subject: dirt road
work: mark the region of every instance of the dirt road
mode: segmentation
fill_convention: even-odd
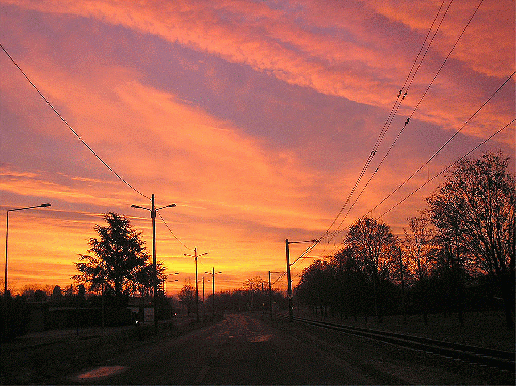
[[[440,365],[440,359],[426,357],[422,354],[385,346],[356,337],[344,337],[334,338],[285,323],[275,326],[245,315],[229,315],[218,324],[191,332],[178,338],[164,340],[160,343],[138,348],[110,360],[99,367],[84,370],[66,378],[67,383],[122,384],[448,384],[477,384],[487,382],[476,371],[467,372],[468,365],[458,369]]]

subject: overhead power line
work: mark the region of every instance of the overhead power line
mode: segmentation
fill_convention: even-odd
[[[172,235],[184,248],[188,250],[192,250],[192,248],[187,247],[174,233],[169,226],[162,216],[158,211],[157,213],[162,221],[165,225],[166,227]]]
[[[40,90],[24,71],[22,69],[8,52],[0,42],[0,47],[19,71],[21,72],[26,79],[37,92],[39,95],[60,119],[88,150],[109,170],[121,181],[130,188],[138,194],[150,200],[151,198],[142,193],[121,176],[105,161],[90,147],[72,127],[66,120],[57,110],[53,105],[43,94]]]
[[[295,264],[298,260],[304,257],[318,244],[320,240],[314,240],[312,244],[298,257],[291,263],[291,266]]]
[[[387,214],[405,201],[433,180],[444,173],[459,162],[468,156],[474,151],[489,141],[495,136],[504,130],[516,121],[516,119],[514,119],[503,127],[498,130],[486,139],[480,143],[456,161],[444,168],[439,173],[435,175],[409,194],[378,217],[381,218]]]
[[[282,273],[272,284],[271,282],[271,286],[275,284],[282,278],[286,275],[286,272],[282,272]]]
[[[431,87],[442,70],[468,27],[473,19],[484,0],[480,0],[473,13],[457,38],[455,42],[445,58],[431,81],[425,90],[418,102],[391,144],[375,170],[373,172],[356,199],[348,209],[344,217],[339,224],[336,230],[332,233],[332,237],[339,233],[339,230],[350,212],[357,202],[371,181],[378,172],[380,167],[388,156],[415,113],[426,96]],[[445,13],[438,26],[438,30],[447,12],[453,1],[452,0],[446,9]],[[433,34],[432,41],[435,36],[437,31]],[[503,87],[507,81],[499,88]],[[339,214],[340,217],[343,210]],[[485,105],[484,103],[481,108]],[[491,99],[490,98],[486,103]],[[356,189],[356,185],[354,189]]]
[[[508,83],[511,78],[515,75],[516,71],[509,76],[479,108],[467,119],[464,123],[439,149],[424,163],[394,190],[377,204],[376,206],[369,211],[369,213],[373,212],[376,209],[384,202],[400,189],[407,183],[427,165],[454,139],[474,117],[485,107],[504,86]]]
[[[374,145],[353,187],[348,195],[344,204],[326,231],[319,239],[328,238],[329,241],[338,231],[338,229],[330,234],[330,230],[334,225],[343,212],[360,183],[375,155],[401,105],[401,103],[405,98],[412,83],[427,54],[432,43],[453,1],[451,0],[443,14],[439,23],[430,40],[429,37],[436,22],[439,18],[439,16],[446,0],[443,0],[422,44],[420,49],[414,60],[410,70],[401,89],[400,89],[397,97]],[[344,220],[342,220],[339,226],[341,225]],[[421,55],[424,49],[425,53]]]

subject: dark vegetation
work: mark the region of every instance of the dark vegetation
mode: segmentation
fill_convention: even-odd
[[[381,324],[386,315],[402,315],[406,323],[408,315],[421,315],[427,325],[429,313],[457,314],[460,325],[464,325],[464,313],[468,311],[503,310],[507,328],[514,329],[515,287],[515,205],[516,199],[514,177],[507,172],[508,160],[500,154],[487,153],[477,160],[465,159],[447,174],[445,181],[427,200],[428,206],[419,216],[410,219],[403,238],[395,237],[387,224],[378,219],[363,217],[352,224],[344,240],[342,249],[327,260],[318,260],[305,269],[295,293],[299,302],[324,316],[337,315],[343,318],[373,317]]]
[[[109,327],[134,325],[136,321],[143,322],[143,307],[151,308],[151,302],[149,298],[132,298],[128,296],[118,297],[108,293],[103,295],[85,294],[84,287],[78,286],[78,291],[74,294],[73,289],[62,295],[59,286],[55,286],[52,296],[40,289],[35,291],[27,290],[21,295],[14,297],[6,296],[0,297],[1,321],[1,334],[3,342],[11,341],[18,336],[31,332],[65,329],[81,329],[91,327]],[[174,301],[163,296],[158,296],[158,320],[168,320],[177,310],[177,305]]]
[[[420,315],[428,325],[430,314],[457,314],[460,325],[465,324],[464,313],[475,311],[503,311],[507,326],[512,330],[514,323],[515,191],[514,178],[507,172],[508,160],[501,155],[488,153],[477,160],[463,160],[446,177],[445,182],[427,199],[428,208],[409,221],[404,237],[394,237],[388,225],[379,220],[367,217],[359,219],[350,227],[340,251],[325,260],[318,260],[305,270],[295,292],[295,301],[319,314],[355,320],[373,318],[379,323],[393,315],[401,315],[406,323],[415,315]],[[89,255],[80,255],[76,285],[62,291],[57,285],[52,291],[28,290],[16,297],[3,296],[0,303],[1,337],[4,342],[32,331],[73,328],[80,329],[92,326],[117,326],[134,324],[136,320],[143,320],[143,308],[150,307],[154,282],[153,268],[140,237],[125,217],[110,212],[104,217],[108,225],[94,227],[100,237],[90,239]],[[283,294],[273,289],[269,292],[268,282],[256,277],[246,281],[241,289],[210,295],[200,304],[199,311],[203,318],[221,315],[225,312],[260,311],[265,314],[287,309],[286,299]],[[166,278],[163,266],[158,262],[157,319],[162,320],[170,319],[181,306],[188,315],[195,311],[195,289],[186,284],[179,296],[179,305],[164,296],[161,285]]]
[[[199,301],[199,311],[202,316],[211,315],[221,315],[225,313],[234,313],[250,311],[260,311],[263,313],[274,313],[287,308],[287,302],[283,293],[271,287],[269,292],[268,283],[259,277],[255,277],[246,280],[242,288],[230,291],[223,291],[219,293],[208,295],[204,302]],[[188,315],[195,313],[195,289],[192,285],[187,283],[183,287],[178,295],[179,301],[182,306],[186,311]]]

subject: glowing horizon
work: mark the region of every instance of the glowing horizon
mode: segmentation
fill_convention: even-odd
[[[372,214],[377,216],[515,118],[515,84],[513,76],[472,120],[468,120],[514,71],[514,1],[485,0],[480,4],[457,2],[443,4],[429,37],[440,26],[422,62],[414,62],[441,5],[440,1],[283,1],[219,0],[208,2],[185,1],[165,3],[152,0],[137,3],[108,0],[77,2],[62,0],[0,0],[0,42],[65,120],[110,167],[146,197],[155,194],[157,207],[174,203],[178,206],[160,211],[173,233],[157,217],[157,254],[169,273],[180,272],[179,281],[167,283],[167,290],[176,293],[188,278],[194,284],[194,262],[183,254],[209,252],[199,260],[199,272],[223,271],[216,279],[216,291],[239,288],[247,278],[285,270],[285,239],[303,240],[321,237],[341,210],[386,121],[389,128],[350,203],[354,202],[401,128],[403,132],[348,216],[348,205],[333,227],[341,230],[366,213],[416,170],[459,129],[461,133],[420,173]],[[51,207],[15,213],[9,219],[9,288],[18,293],[27,285],[71,285],[78,254],[87,252],[89,238],[96,236],[93,226],[103,222],[102,214],[111,211],[127,216],[151,249],[151,223],[147,213],[130,205],[150,206],[148,200],[123,183],[85,147],[36,92],[4,52],[0,51],[0,198],[0,220],[5,224],[6,209],[51,203]],[[399,235],[410,217],[416,215],[442,178],[438,178],[382,219]],[[501,150],[508,156],[515,157],[515,123],[472,154],[477,157],[483,150]],[[314,249],[310,256],[323,257],[337,250],[343,233]],[[404,89],[407,93],[390,122],[390,111],[412,68],[419,71]],[[294,267],[294,279],[310,261],[301,259]],[[292,260],[305,250],[302,246],[291,246]],[[285,278],[275,288],[285,288]]]

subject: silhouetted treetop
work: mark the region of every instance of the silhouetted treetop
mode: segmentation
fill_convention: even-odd
[[[108,226],[95,225],[94,229],[99,234],[99,238],[91,238],[89,242],[90,247],[89,251],[92,255],[80,255],[81,262],[75,264],[80,274],[73,276],[74,280],[84,284],[89,284],[89,290],[94,291],[101,290],[103,285],[117,296],[133,294],[138,291],[142,293],[151,288],[153,283],[152,266],[149,262],[149,256],[146,251],[145,243],[140,238],[141,234],[132,228],[128,219],[111,211],[104,216]],[[163,266],[159,263],[157,267],[159,281],[164,281]]]

